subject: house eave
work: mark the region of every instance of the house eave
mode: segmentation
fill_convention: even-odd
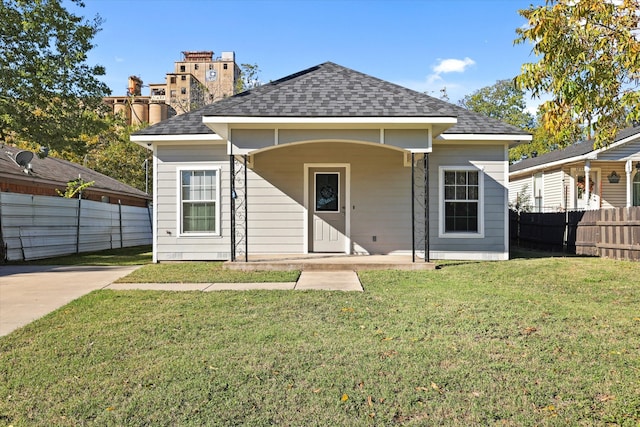
[[[532,141],[532,135],[522,134],[482,134],[466,133],[452,134],[449,133],[445,134],[439,134],[438,139],[449,141],[462,141],[460,140],[469,141],[506,141],[513,142],[515,145]]]
[[[589,157],[589,155],[581,155],[568,158],[549,163],[545,163],[527,168],[512,172],[509,172],[509,177],[517,176],[523,174],[529,174],[541,170],[553,168],[561,165],[578,161],[587,160]]]
[[[129,140],[145,148],[150,149],[155,144],[164,144],[188,142],[193,143],[207,143],[224,142],[223,138],[217,134],[206,133],[208,134],[178,134],[156,135],[131,135]]]

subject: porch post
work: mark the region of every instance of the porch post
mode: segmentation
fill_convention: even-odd
[[[234,262],[236,261],[235,245],[235,225],[236,227],[235,218],[235,172],[234,157],[232,152],[229,157],[230,161],[230,227],[230,253],[231,261]]]
[[[425,225],[424,236],[424,249],[425,253],[424,258],[424,262],[430,262],[430,258],[429,249],[430,244],[429,239],[430,239],[429,232],[429,164],[428,153],[424,153],[423,161],[424,163],[424,211],[424,221]]]
[[[248,210],[247,204],[248,200],[247,193],[248,195],[247,188],[248,184],[247,183],[247,154],[243,155],[244,169],[244,204],[245,236],[245,262],[248,262],[248,218],[247,213],[248,215],[247,208]]]
[[[626,179],[626,207],[631,207],[633,202],[632,183],[632,160],[627,160],[625,165]]]
[[[411,155],[411,224],[412,224],[411,228],[412,234],[411,232],[412,240],[412,262],[415,262],[416,251],[415,248],[415,188],[414,190],[415,182],[415,153],[412,152]]]
[[[590,209],[590,181],[591,183],[590,177],[590,173],[591,167],[590,160],[586,160],[584,168],[585,174],[585,193],[586,201],[585,205],[586,209]]]

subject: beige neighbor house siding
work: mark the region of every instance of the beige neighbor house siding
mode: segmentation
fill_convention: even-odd
[[[635,140],[637,141],[632,141],[603,152],[598,155],[598,160],[614,160],[619,161],[628,158],[632,158],[640,153],[640,140]]]
[[[528,205],[531,211],[535,211],[535,199],[533,195],[535,176],[540,174],[542,182],[542,212],[555,212],[560,211],[565,208],[564,181],[570,179],[562,169],[548,171],[536,171],[511,179],[509,183],[509,204],[514,205],[519,195],[528,197]]]
[[[507,213],[508,195],[506,170],[507,166],[505,145],[501,143],[477,145],[465,145],[460,143],[453,145],[434,144],[434,151],[430,156],[430,192],[431,196],[430,211],[430,239],[431,257],[435,259],[480,259],[495,260],[508,259],[508,245],[505,220]],[[438,220],[443,202],[438,196],[441,184],[439,171],[441,167],[467,167],[477,169],[483,174],[483,208],[484,236],[476,238],[457,238],[441,234]]]
[[[533,177],[529,175],[520,177],[516,179],[512,179],[509,183],[509,194],[508,199],[510,205],[515,205],[519,197],[521,200],[528,197],[529,204],[533,205],[533,197],[532,193],[533,181]]]
[[[623,206],[626,206],[626,190],[627,180],[624,168],[624,163],[618,162],[601,162],[592,162],[590,166],[594,169],[600,169],[601,173],[601,193],[603,196],[600,200],[600,208],[611,208]],[[618,183],[610,183],[607,177],[614,171],[616,171],[616,173],[620,178]]]
[[[560,169],[550,171],[545,171],[543,174],[543,212],[554,212],[561,211],[564,206],[564,200],[563,193],[564,186],[563,182],[564,176],[564,172]]]
[[[156,150],[156,215],[156,247],[157,261],[202,260],[225,260],[230,258],[229,219],[229,159],[226,153],[226,144],[216,144],[181,146],[158,146]],[[220,212],[221,216],[220,225],[221,232],[219,236],[187,236],[179,234],[178,209],[178,168],[188,168],[193,169],[219,167],[221,171],[220,182],[220,193],[221,201]]]
[[[337,142],[313,142],[313,143],[282,145],[277,148],[259,153],[254,156],[253,165],[256,181],[250,181],[249,196],[250,218],[255,218],[255,222],[249,221],[249,253],[304,253],[306,233],[304,199],[304,166],[316,164],[350,164],[350,233],[352,251],[356,253],[381,254],[411,251],[411,168],[404,166],[404,152],[382,146]]]

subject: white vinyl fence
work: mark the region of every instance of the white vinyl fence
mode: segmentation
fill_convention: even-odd
[[[152,241],[151,219],[152,213],[150,208],[137,207],[58,197],[36,196],[13,193],[0,192],[0,261],[32,260],[77,253],[143,245],[150,245]]]

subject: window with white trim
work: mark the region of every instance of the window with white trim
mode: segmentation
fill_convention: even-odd
[[[219,187],[220,173],[219,169],[180,169],[179,173],[180,215],[180,234],[220,234],[219,228],[220,220],[220,194]]]
[[[483,237],[483,217],[482,213],[483,205],[482,199],[483,187],[483,176],[481,170],[459,167],[442,167],[440,177],[440,231],[441,237]]]

